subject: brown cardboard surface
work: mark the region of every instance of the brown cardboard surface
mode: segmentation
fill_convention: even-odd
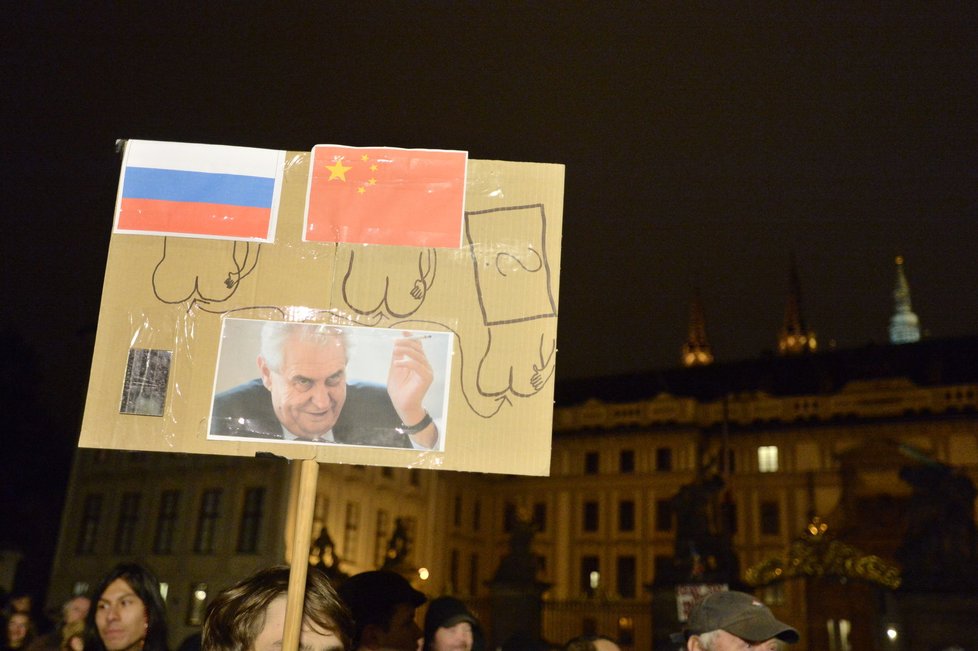
[[[456,249],[310,243],[302,242],[302,223],[310,154],[289,151],[274,244],[140,235],[114,234],[111,238],[89,389],[79,445],[85,447],[251,456],[261,452],[328,462],[538,475],[549,473],[559,278],[560,236],[563,202],[563,165],[468,160],[463,247]],[[223,318],[227,317],[284,320],[316,320],[335,324],[394,329],[448,331],[454,335],[445,451],[429,452],[366,447],[210,440],[206,439]],[[172,351],[162,417],[119,412],[130,348]]]

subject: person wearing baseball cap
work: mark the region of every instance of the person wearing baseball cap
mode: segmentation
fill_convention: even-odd
[[[364,651],[419,651],[422,640],[422,632],[415,621],[415,610],[427,600],[423,593],[414,589],[404,577],[394,572],[385,570],[376,570],[361,573],[347,579],[338,589],[339,596],[346,604],[352,613],[355,625],[353,649]]]
[[[780,648],[780,642],[794,643],[799,641],[799,634],[794,628],[776,619],[768,607],[752,595],[735,591],[724,591],[709,594],[694,606],[681,637],[685,640],[687,651],[741,651],[748,649],[763,651],[775,651]]]
[[[477,619],[460,600],[450,596],[444,596],[432,600],[426,613],[424,625],[424,651],[471,651],[482,646],[482,636],[480,627]]]

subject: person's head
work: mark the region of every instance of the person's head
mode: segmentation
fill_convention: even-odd
[[[428,607],[424,622],[424,647],[426,651],[470,651],[473,647],[475,636],[478,630],[478,622],[474,615],[467,609],[464,603],[454,597],[444,596],[432,600]]]
[[[27,613],[15,611],[10,616],[7,622],[6,638],[7,640],[7,648],[16,649],[25,647],[31,640],[33,629],[30,617]]]
[[[563,648],[563,651],[620,651],[620,647],[611,639],[607,637],[598,635],[581,635],[568,641]]]
[[[775,651],[781,648],[781,642],[794,643],[800,639],[795,629],[777,620],[769,609],[752,595],[735,591],[710,593],[694,607],[690,614],[685,633],[687,651],[732,651],[746,648],[745,643],[760,651]]]
[[[77,595],[66,601],[62,608],[62,620],[64,624],[71,624],[77,621],[84,621],[90,609],[91,600],[86,596],[82,595]]]
[[[257,361],[262,382],[270,392],[274,411],[279,421],[289,432],[301,438],[314,439],[324,435],[334,426],[345,403],[347,387],[346,382],[347,344],[342,330],[332,326],[271,321],[264,324],[261,333],[261,351]]]
[[[201,651],[272,651],[281,649],[285,626],[285,615],[290,567],[282,565],[261,570],[221,592],[208,606],[201,639]],[[305,651],[343,651],[349,649],[353,632],[353,621],[347,608],[340,600],[324,574],[315,568],[308,568],[303,604],[303,614],[299,647]]]
[[[164,651],[167,647],[167,633],[165,609],[158,580],[147,568],[135,563],[119,563],[101,580],[92,593],[95,602],[86,619],[90,633],[85,648],[91,651],[126,651],[143,648],[147,651]]]
[[[25,613],[29,615],[32,611],[33,605],[33,600],[31,595],[26,593],[20,593],[12,596],[9,600],[10,611],[17,613]]]
[[[354,648],[374,650],[387,649],[397,651],[416,651],[422,639],[422,632],[415,622],[415,609],[426,601],[425,595],[413,588],[405,578],[394,572],[383,570],[362,572],[346,580],[339,588],[339,595],[351,610],[355,624]]]

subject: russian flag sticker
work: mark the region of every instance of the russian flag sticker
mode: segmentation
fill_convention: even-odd
[[[273,242],[281,190],[285,156],[285,151],[231,146],[136,140],[128,140],[125,151],[115,212],[114,232],[120,233]]]

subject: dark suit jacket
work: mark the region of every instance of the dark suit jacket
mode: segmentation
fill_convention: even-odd
[[[401,423],[384,386],[367,383],[352,383],[347,385],[346,400],[333,430],[334,439],[337,443],[403,448],[412,448],[408,435],[395,431]],[[211,420],[210,435],[270,439],[283,439],[282,426],[274,411],[270,393],[259,378],[238,386],[216,395]]]

